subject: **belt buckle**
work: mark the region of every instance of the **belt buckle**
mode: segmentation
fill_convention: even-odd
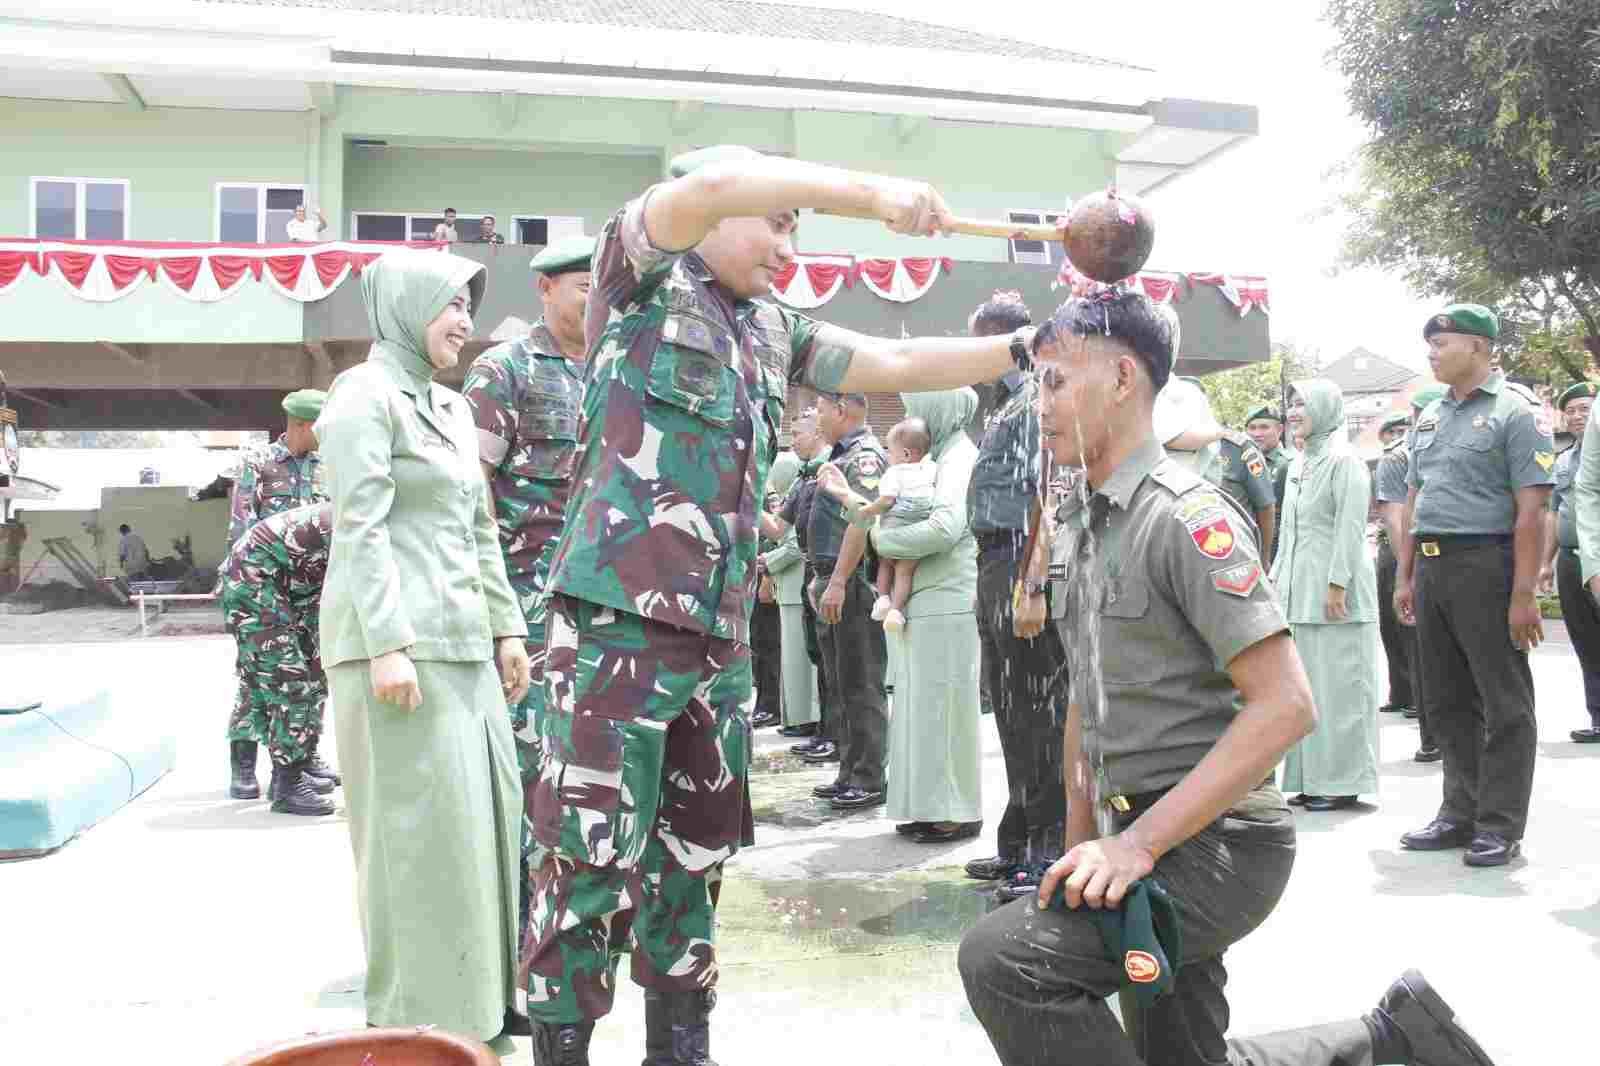
[[[1440,555],[1439,544],[1435,541],[1423,541],[1420,545],[1421,553],[1426,557],[1436,557]]]
[[[1105,802],[1115,811],[1121,814],[1125,814],[1131,812],[1131,805],[1126,796],[1122,794],[1118,793],[1106,798]]]

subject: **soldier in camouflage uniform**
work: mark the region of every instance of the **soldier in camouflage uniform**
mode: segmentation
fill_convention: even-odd
[[[530,663],[530,685],[524,698],[509,710],[526,802],[538,772],[538,714],[542,701],[542,671],[545,647],[545,589],[556,536],[560,530],[576,461],[584,353],[584,312],[589,289],[594,237],[576,236],[559,241],[538,254],[532,262],[544,313],[525,338],[492,347],[470,366],[462,388],[478,431],[479,455],[490,490],[508,577],[527,624],[526,647]],[[534,845],[525,816],[519,924],[525,932],[528,903],[528,860]]]
[[[328,500],[312,424],[321,410],[326,393],[309,389],[289,393],[281,403],[287,417],[286,432],[274,442],[243,455],[231,496],[227,547],[231,550],[256,522],[284,511]],[[254,773],[259,743],[269,743],[268,722],[250,699],[249,679],[241,673],[237,678],[236,694],[228,728],[232,775],[230,797],[237,799],[259,799],[260,789]],[[313,746],[306,771],[324,794],[338,783],[337,775],[318,757]]]
[[[646,1063],[709,1063],[709,1020],[717,974],[714,915],[723,861],[751,836],[747,789],[752,691],[749,621],[756,588],[756,523],[790,383],[832,393],[946,388],[998,377],[1029,338],[877,340],[824,324],[760,299],[791,258],[798,206],[866,211],[900,233],[935,233],[950,217],[937,193],[925,185],[719,147],[674,161],[674,179],[652,187],[607,223],[596,248],[586,330],[589,356],[578,465],[566,521],[551,564],[541,770],[531,810],[537,841],[549,850],[533,876],[533,912],[522,958],[538,1064],[585,1064],[594,1021],[611,1009],[620,954],[631,946],[633,979],[646,988]]]
[[[274,811],[298,815],[328,815],[335,806],[321,795],[333,788],[306,774],[321,731],[327,690],[318,650],[318,610],[332,537],[332,504],[324,502],[284,511],[256,523],[233,546],[221,568],[221,600],[226,626],[237,642],[237,673],[248,683],[251,713],[265,724],[263,731],[274,768],[269,793]]]

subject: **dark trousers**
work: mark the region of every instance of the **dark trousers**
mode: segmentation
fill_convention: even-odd
[[[1514,571],[1512,548],[1509,543],[1474,546],[1442,545],[1439,556],[1417,555],[1414,586],[1422,691],[1431,725],[1443,755],[1443,799],[1438,818],[1519,841],[1524,834],[1531,792],[1537,741],[1533,682],[1527,653],[1511,645],[1507,622]]]
[[[750,627],[752,656],[756,702],[755,713],[777,715],[781,713],[782,676],[781,671],[781,622],[779,608],[776,603],[758,602],[753,606]]]
[[[1108,955],[1093,920],[1084,913],[1054,907],[1042,912],[1029,899],[994,910],[964,935],[957,958],[970,1005],[985,1028],[1003,1066],[1322,1066],[1371,1066],[1371,1036],[1359,1018],[1251,1039],[1225,1039],[1229,1019],[1223,953],[1271,914],[1287,883],[1295,855],[1294,821],[1277,790],[1269,785],[1258,790],[1237,808],[1160,858],[1153,873],[1175,898],[1182,927],[1183,955],[1172,993],[1141,1009],[1132,996],[1122,996],[1125,1032],[1105,1000],[1130,985],[1121,961]]]
[[[1578,658],[1583,679],[1586,706],[1591,720],[1591,727],[1600,729],[1600,610],[1585,588],[1577,552],[1571,548],[1560,548],[1556,563],[1557,584],[1564,623]]]
[[[807,656],[817,670],[816,682],[819,713],[817,734],[838,743],[831,709],[829,703],[828,668],[822,653],[819,632],[821,625],[811,601],[811,590],[814,586],[815,573],[809,561],[803,570],[802,602]]]
[[[1389,689],[1389,705],[1400,707],[1416,707],[1413,685],[1413,663],[1415,640],[1414,628],[1403,625],[1395,613],[1393,605],[1397,560],[1386,538],[1379,542],[1377,565],[1377,585],[1379,604],[1379,627],[1388,667]]]
[[[834,738],[839,747],[840,763],[838,782],[869,791],[883,791],[885,784],[887,721],[885,681],[886,646],[883,628],[869,616],[876,593],[860,566],[846,584],[846,593],[839,622],[830,625],[817,619],[817,634],[826,669],[829,709],[837,715]],[[812,589],[819,600],[832,575],[819,567]]]
[[[1065,656],[1056,627],[1049,623],[1034,640],[1022,640],[1013,635],[1012,588],[1017,572],[1017,551],[993,550],[979,555],[976,616],[980,647],[980,686],[994,714],[1007,776],[1008,802],[997,831],[997,854],[1012,861],[1048,861],[1059,857],[1066,809],[1062,773],[1063,714],[1065,690]]]

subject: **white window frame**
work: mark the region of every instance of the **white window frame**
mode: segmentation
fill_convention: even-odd
[[[541,214],[515,214],[510,216],[511,232],[514,237],[517,231],[517,224],[522,221],[544,220],[547,224],[547,231],[551,223],[560,222],[569,222],[576,223],[578,233],[582,234],[585,222],[581,216],[565,216]],[[522,243],[508,238],[508,243]]]
[[[1059,261],[1054,258],[1049,242],[1044,242],[1046,246],[1042,259],[1039,253],[1031,252],[1019,252],[1016,247],[1016,241],[1008,239],[1009,262],[1017,264],[1050,266]],[[1008,209],[1006,216],[1008,222],[1020,224],[1041,224],[1018,219],[1018,215],[1034,216],[1045,224],[1054,222],[1068,215],[1066,210],[1051,211],[1042,209]]]
[[[73,184],[77,187],[74,233],[74,240],[86,240],[87,197],[84,187],[89,184],[121,185],[123,191],[123,219],[122,236],[115,240],[127,241],[131,225],[131,179],[108,178],[33,176],[29,179],[29,236],[37,240],[37,210],[38,206],[37,187],[40,182]]]
[[[298,190],[301,194],[301,202],[305,203],[307,187],[304,183],[269,181],[219,181],[214,183],[213,218],[213,241],[218,243],[222,240],[220,231],[222,222],[221,195],[223,188],[253,188],[257,194],[257,235],[254,243],[265,243],[266,207],[266,190]]]
[[[358,232],[358,221],[360,216],[398,218],[404,218],[407,240],[413,239],[409,235],[412,231],[413,221],[418,218],[430,218],[443,219],[443,211],[439,209],[420,211],[400,211],[360,210],[352,209],[349,218],[349,233],[353,240]],[[489,212],[464,212],[457,209],[457,226],[459,243],[470,243],[470,239],[462,235],[463,224],[464,220],[470,220],[474,234],[481,218]]]

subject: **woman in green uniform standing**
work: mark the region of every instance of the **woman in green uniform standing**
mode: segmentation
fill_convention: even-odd
[[[472,416],[461,395],[432,381],[435,371],[456,365],[485,285],[482,265],[440,252],[394,251],[367,268],[361,287],[375,342],[366,361],[338,375],[316,427],[329,477],[335,526],[321,609],[322,645],[344,778],[367,958],[366,1007],[370,1025],[432,1025],[482,1039],[528,1031],[514,1005],[520,786],[506,703],[519,701],[529,682],[522,613],[509,588],[495,525],[486,502]]]

